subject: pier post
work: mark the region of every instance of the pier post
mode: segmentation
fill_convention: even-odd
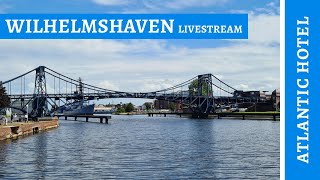
[[[87,123],[89,118],[87,117],[86,117],[86,121]]]
[[[273,120],[276,121],[276,115],[273,115]]]
[[[100,123],[103,123],[103,118],[100,118]]]
[[[218,113],[218,119],[220,119],[220,115]]]
[[[67,116],[65,116],[65,120],[67,120]]]
[[[153,114],[151,114],[152,116],[153,118]]]
[[[77,117],[76,115],[74,120],[77,121]]]
[[[245,120],[245,115],[242,115],[242,120]]]
[[[180,114],[180,119],[182,116],[182,114]]]
[[[164,114],[164,117],[166,117],[166,114]]]
[[[105,119],[105,123],[108,124],[108,118],[106,117]]]

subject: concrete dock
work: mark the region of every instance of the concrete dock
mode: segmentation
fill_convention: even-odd
[[[40,120],[36,122],[31,121],[27,122],[22,122],[10,123],[6,126],[0,126],[0,141],[7,139],[15,138],[19,136],[22,136],[30,134],[38,133],[42,131],[54,128],[56,128],[59,126],[59,122],[57,117],[49,117],[45,118],[38,119]]]

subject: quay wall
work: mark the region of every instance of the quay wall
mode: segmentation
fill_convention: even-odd
[[[11,128],[9,127],[3,127],[1,128],[0,129],[0,140],[8,139],[11,138]]]
[[[2,127],[0,127],[0,141],[2,140],[14,138],[20,136],[22,136],[34,133],[38,133],[42,131],[54,128],[56,128],[59,126],[59,122],[57,117],[53,118],[49,117],[51,118],[43,119],[38,122],[26,123],[22,123],[18,125],[14,125],[10,126],[10,125]]]

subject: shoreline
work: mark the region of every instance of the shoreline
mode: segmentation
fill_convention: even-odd
[[[209,119],[216,119],[245,120],[265,120],[276,121],[280,121],[280,112],[240,112],[230,113],[226,112],[228,113],[220,113],[208,114],[210,115],[206,118]],[[111,114],[116,116],[121,115],[127,116],[144,115],[151,117],[167,117],[171,116],[184,117],[188,117],[192,118],[192,115],[189,113],[177,113],[167,112],[169,113],[161,112],[149,112],[145,113],[137,113],[139,114],[133,113],[127,113]]]
[[[0,126],[0,141],[4,141],[2,140],[17,138],[17,137],[26,135],[39,133],[39,132],[55,128],[59,127],[59,121],[57,117],[52,117],[54,118],[48,117],[46,118],[40,118],[42,119],[38,122],[18,123],[13,123],[6,126]]]

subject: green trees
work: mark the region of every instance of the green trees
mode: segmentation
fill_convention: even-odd
[[[125,105],[125,110],[126,112],[130,112],[134,111],[134,105],[131,103],[129,103]]]
[[[8,96],[7,95],[5,87],[4,88],[0,82],[0,108],[2,108],[10,106],[10,100]]]
[[[131,103],[127,103],[129,104],[123,104],[118,106],[117,109],[116,113],[118,114],[121,113],[131,112],[135,110],[133,109],[135,109],[133,104]]]
[[[117,114],[121,113],[125,113],[125,109],[122,107],[118,107],[116,112]]]
[[[198,93],[198,79],[196,79],[192,81],[188,87],[189,91],[189,94],[192,95],[197,95]],[[209,92],[208,91],[208,83],[204,83],[203,85],[202,83],[202,94],[203,96],[207,96],[208,94],[212,94],[212,90],[210,90],[212,88],[209,88]]]
[[[196,95],[198,91],[198,80],[196,79],[192,81],[188,87],[189,91],[189,94],[192,95]]]

